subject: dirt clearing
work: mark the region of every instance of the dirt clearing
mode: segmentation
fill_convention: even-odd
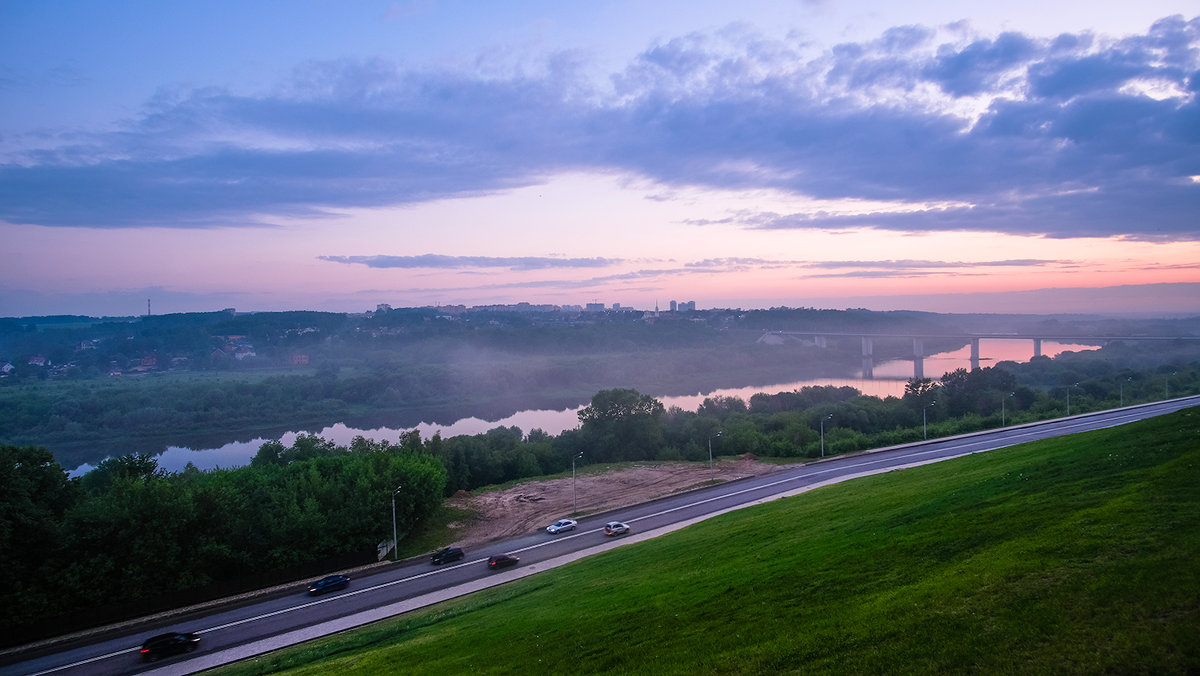
[[[548,480],[530,480],[505,489],[473,495],[462,492],[447,500],[448,506],[470,510],[476,515],[471,521],[450,524],[456,534],[454,544],[470,548],[495,540],[533,532],[576,511],[583,516],[620,508],[700,487],[714,479],[722,482],[779,471],[787,466],[759,462],[752,454],[734,459],[724,459],[715,463],[711,472],[706,463],[640,463],[601,473],[577,473],[573,491],[571,477]]]

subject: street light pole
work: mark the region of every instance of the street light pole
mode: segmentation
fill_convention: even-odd
[[[575,463],[577,459],[582,458],[583,453],[581,452],[572,457],[572,483],[573,505],[572,515],[573,514],[577,513],[577,497],[575,483],[576,474]]]
[[[402,488],[402,485],[398,485],[392,493],[391,499],[392,507],[393,533],[393,561],[398,560],[398,537],[396,516],[395,497]]]
[[[1067,406],[1066,414],[1069,418],[1070,414],[1070,396],[1072,388],[1078,386],[1078,382],[1068,387],[1067,392],[1067,396],[1066,398]]]
[[[718,430],[715,435],[708,436],[708,450],[709,458],[710,480],[715,480],[715,475],[713,469],[712,440],[721,436],[722,431]]]
[[[1002,397],[1002,427],[1006,426],[1006,406],[1005,406],[1007,398],[1014,396],[1015,393],[1009,393],[1011,394]]]
[[[828,419],[832,419],[832,414],[828,414],[820,419],[820,457],[824,458],[825,452],[824,427],[824,422]]]
[[[936,399],[923,407],[923,438],[927,441],[927,409],[935,404],[936,404]]]

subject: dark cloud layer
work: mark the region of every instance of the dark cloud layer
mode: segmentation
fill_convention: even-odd
[[[873,41],[840,45],[815,58],[801,58],[800,47],[740,29],[680,37],[651,47],[603,87],[590,82],[569,59],[551,58],[541,73],[485,77],[462,72],[405,70],[384,61],[309,63],[272,95],[246,96],[216,88],[167,93],[149,103],[143,116],[108,134],[63,136],[63,144],[9,157],[0,164],[0,218],[10,223],[92,227],[233,227],[348,208],[397,205],[532,186],[563,170],[629,173],[672,186],[776,189],[821,199],[886,200],[918,208],[849,215],[814,213],[742,215],[730,221],[757,228],[877,228],[909,231],[972,230],[1069,237],[1108,236],[1164,240],[1200,240],[1200,86],[1200,19],[1163,18],[1143,34],[1116,40],[1086,34],[1043,37],[1015,33],[940,45],[933,29],[897,26]]]

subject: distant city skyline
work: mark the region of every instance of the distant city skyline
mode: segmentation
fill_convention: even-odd
[[[182,312],[310,310],[362,313],[378,306],[616,303],[645,310],[674,299],[696,300],[698,308],[810,307],[945,312],[1199,314],[1200,297],[1200,17],[1191,1],[946,3],[932,0],[886,5],[858,0],[547,3],[528,0],[492,5],[454,0],[366,0],[357,3],[16,1],[0,6],[0,316],[55,315],[128,316]]]
[[[780,304],[756,306],[696,304],[693,309],[698,311],[732,309],[747,310],[776,308],[863,309],[880,311],[903,310],[950,314],[1090,314],[1120,316],[1194,316],[1200,313],[1195,302],[1200,286],[1196,284],[1108,287],[1089,289],[1051,289],[994,293],[957,294],[923,297],[869,297],[830,299],[813,299],[807,304]],[[143,311],[121,313],[71,312],[51,313],[36,311],[7,314],[0,317],[71,315],[126,317],[161,314],[226,311],[243,312],[260,312],[306,310],[360,314],[374,311],[423,307],[477,309],[502,306],[514,310],[525,304],[530,310],[543,309],[583,312],[589,303],[534,304],[519,300],[508,303],[474,304],[396,305],[378,302],[375,307],[350,309],[311,307],[284,307],[265,310],[231,307],[206,307],[184,310],[168,307],[156,312],[152,303],[143,304]],[[648,306],[593,302],[607,310],[650,312],[687,311],[656,302]],[[1163,300],[1171,298],[1178,299],[1174,305]]]

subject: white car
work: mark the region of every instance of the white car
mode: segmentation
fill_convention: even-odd
[[[605,524],[604,529],[604,534],[610,536],[625,534],[629,532],[629,526],[621,522],[613,521]]]
[[[560,519],[546,528],[547,533],[556,534],[562,532],[574,530],[577,525],[577,521],[570,519]]]

